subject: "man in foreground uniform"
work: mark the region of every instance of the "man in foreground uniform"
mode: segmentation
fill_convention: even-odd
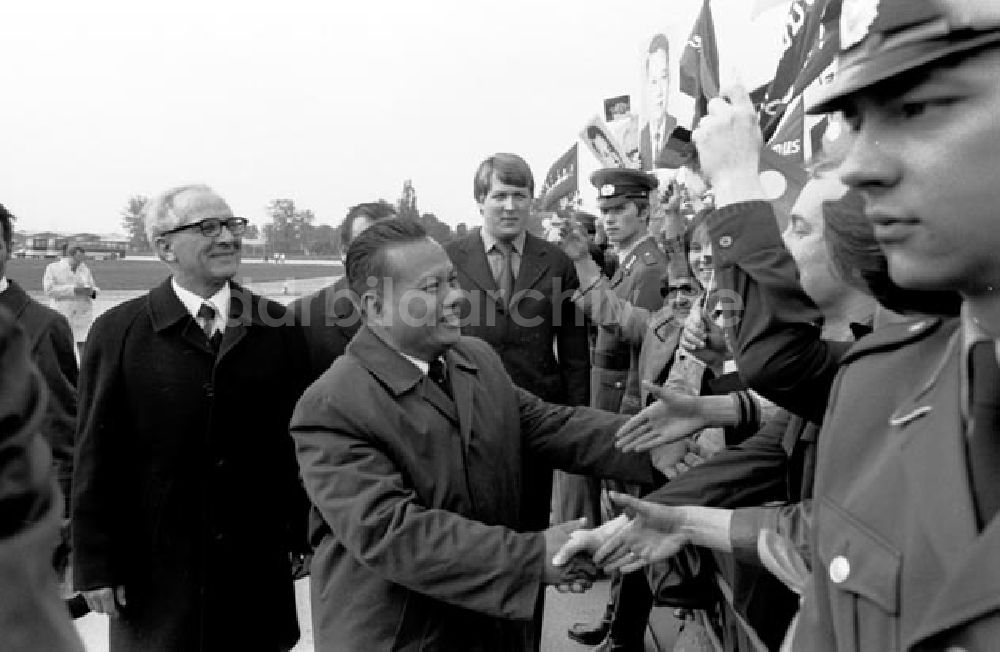
[[[844,4],[838,76],[809,107],[813,112],[842,111],[852,140],[839,172],[845,183],[861,192],[895,284],[908,289],[957,291],[964,299],[959,319],[927,319],[878,330],[846,355],[820,436],[814,495],[812,584],[807,587],[793,647],[798,650],[995,650],[1000,637],[1000,522],[995,515],[1000,503],[1000,367],[997,362],[1000,339],[1000,237],[998,157],[1000,145],[1000,3],[963,0],[886,0]]]

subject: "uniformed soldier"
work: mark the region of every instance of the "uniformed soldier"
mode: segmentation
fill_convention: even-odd
[[[893,281],[905,289],[958,291],[964,299],[959,319],[925,319],[884,329],[863,340],[844,360],[820,438],[814,495],[812,584],[806,591],[793,646],[795,650],[996,650],[1000,644],[1000,521],[994,516],[1000,504],[1000,292],[999,154],[1000,146],[1000,3],[996,0],[844,0],[841,31],[842,49],[836,78],[813,103],[811,112],[842,111],[853,139],[841,168],[842,180],[862,192]]]
[[[606,288],[629,304],[653,312],[662,307],[661,280],[666,270],[666,257],[647,231],[651,210],[649,193],[657,187],[658,181],[655,176],[634,169],[608,168],[593,172],[590,181],[597,189],[601,224],[618,258],[619,264]],[[623,333],[620,323],[600,323],[591,359],[591,406],[615,412],[634,414],[642,408],[639,358],[642,338],[630,337]],[[591,478],[560,479],[565,503],[577,498],[585,504],[587,511],[581,514],[571,514],[569,508],[562,516],[587,516],[595,526],[600,516],[600,480]],[[610,629],[620,584],[615,582],[610,603],[603,618],[597,623],[578,623],[569,630],[569,637],[581,643],[592,646],[605,639]],[[648,597],[648,589],[640,588]]]
[[[636,170],[609,168],[596,171],[591,177],[592,184],[597,188],[601,222],[609,241],[613,245],[619,261],[618,268],[611,278],[609,286],[614,294],[633,305],[653,311],[662,306],[661,280],[666,268],[666,257],[646,231],[650,213],[649,193],[658,186],[656,177]],[[638,367],[639,346],[622,337],[620,325],[601,325],[592,355],[591,386],[591,406],[617,412],[634,413],[640,410]]]

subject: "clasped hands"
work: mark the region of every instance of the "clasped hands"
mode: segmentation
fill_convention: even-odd
[[[625,513],[597,528],[591,529],[578,529],[570,533],[568,540],[551,559],[552,566],[562,567],[568,564],[578,564],[588,561],[594,568],[601,567],[606,571],[620,570],[627,573],[632,572],[652,563],[668,559],[678,553],[683,546],[691,542],[691,536],[685,526],[684,508],[656,504],[641,500],[625,494],[610,492],[611,502]]]

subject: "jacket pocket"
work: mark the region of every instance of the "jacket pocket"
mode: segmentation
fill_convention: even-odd
[[[817,513],[819,566],[812,572],[825,574],[829,595],[832,622],[839,650],[878,650],[888,652],[899,649],[899,605],[901,554],[882,537],[830,500],[822,499],[823,509]]]

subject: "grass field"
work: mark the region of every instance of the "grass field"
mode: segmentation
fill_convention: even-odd
[[[90,260],[86,262],[94,276],[97,286],[105,291],[123,290],[127,291],[148,290],[168,277],[170,269],[162,262],[150,260],[124,260],[102,261]],[[337,265],[292,262],[279,265],[256,262],[243,262],[236,280],[242,284],[335,276],[343,273],[343,265]],[[41,292],[44,269],[52,260],[15,259],[8,262],[5,275],[21,284],[28,292]]]

